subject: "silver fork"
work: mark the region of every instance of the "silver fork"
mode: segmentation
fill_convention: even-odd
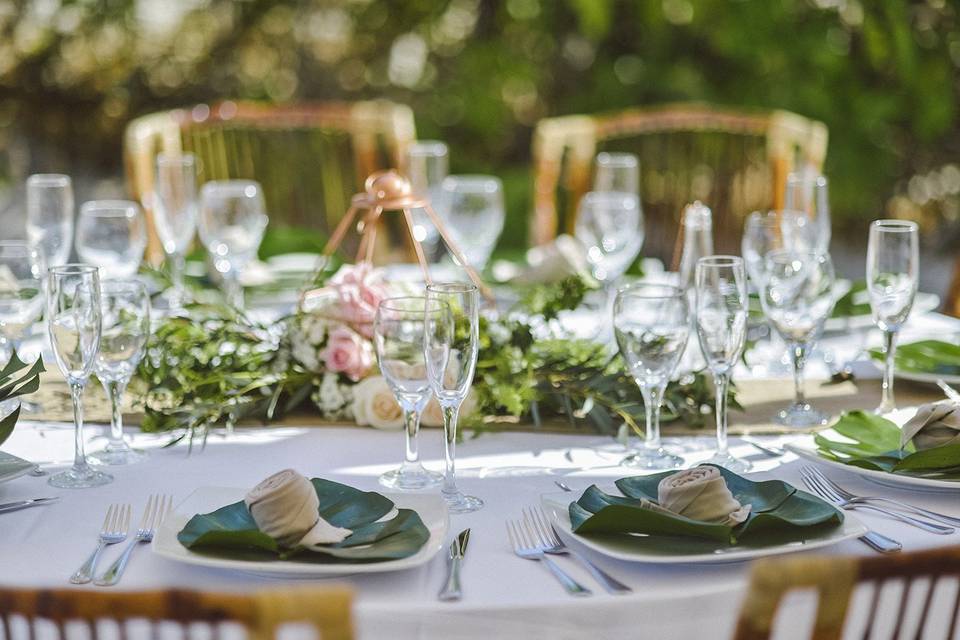
[[[955,517],[911,505],[897,500],[875,496],[862,496],[854,494],[838,485],[819,470],[813,467],[804,467],[810,474],[817,477],[847,503],[854,504],[863,504],[878,503],[891,505],[895,508],[929,518],[947,525],[960,526],[960,518]]]
[[[546,516],[540,508],[524,509],[524,516],[530,528],[539,540],[539,546],[546,554],[563,555],[570,555],[582,564],[599,583],[611,594],[622,594],[631,593],[632,589],[614,578],[595,565],[588,559],[564,544],[553,525],[548,522]]]
[[[874,511],[888,516],[904,523],[926,531],[940,535],[947,535],[953,533],[956,529],[916,518],[874,505],[846,500],[820,479],[806,468],[802,468],[801,473],[805,483],[814,493],[844,509],[861,509]]]
[[[536,543],[532,534],[527,530],[522,521],[513,521],[507,520],[506,525],[509,540],[514,552],[519,557],[544,563],[562,585],[569,594],[576,596],[586,596],[593,595],[591,591],[578,583],[568,575],[550,558],[544,552]]]
[[[125,569],[133,549],[141,542],[150,542],[155,534],[157,528],[169,512],[172,506],[172,496],[150,495],[135,537],[130,542],[120,557],[99,577],[94,580],[95,584],[99,586],[111,586],[116,584],[120,579]]]
[[[97,547],[80,568],[70,576],[69,581],[74,584],[85,584],[91,581],[100,555],[105,546],[122,542],[126,539],[128,534],[131,512],[130,504],[111,504],[108,508],[102,527],[99,534]]]

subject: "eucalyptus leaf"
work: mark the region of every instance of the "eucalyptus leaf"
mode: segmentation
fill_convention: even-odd
[[[811,529],[822,530],[842,524],[843,514],[833,506],[784,482],[777,480],[753,482],[721,467],[717,467],[735,498],[743,504],[751,504],[751,511],[746,521],[733,527],[721,524],[703,522],[641,506],[643,500],[656,502],[659,481],[677,472],[671,471],[651,475],[623,478],[616,481],[617,488],[627,497],[612,496],[592,485],[579,500],[570,504],[569,510],[573,531],[579,534],[640,534],[664,539],[664,545],[677,537],[692,537],[713,541],[719,547],[741,544],[763,546],[806,537]]]
[[[320,562],[373,562],[403,558],[415,554],[429,538],[429,532],[416,511],[398,508],[396,517],[380,521],[394,509],[394,503],[379,493],[361,491],[350,486],[318,478],[311,480],[320,502],[319,515],[335,526],[351,529],[351,535],[341,542],[318,549],[283,548],[272,538],[259,530],[245,503],[241,501],[223,507],[213,512],[193,516],[178,534],[178,540],[188,549],[215,555],[270,560],[295,558],[299,561]]]

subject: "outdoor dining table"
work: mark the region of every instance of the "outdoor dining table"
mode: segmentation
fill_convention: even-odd
[[[630,595],[609,595],[573,561],[560,557],[563,567],[594,592],[591,597],[571,598],[541,564],[515,557],[508,541],[504,521],[521,517],[521,509],[539,504],[542,493],[557,493],[556,479],[578,491],[634,473],[618,464],[623,454],[612,438],[583,430],[574,434],[530,430],[485,432],[458,445],[458,478],[464,491],[483,499],[486,507],[475,513],[451,516],[449,538],[468,526],[472,531],[463,571],[463,600],[443,603],[436,599],[446,573],[446,549],[422,567],[397,572],[338,577],[329,581],[350,583],[356,592],[354,614],[359,638],[727,638],[733,631],[749,575],[750,563],[656,565],[620,562],[585,550],[591,560],[634,590]],[[140,464],[111,468],[115,483],[85,491],[49,488],[44,477],[25,476],[0,486],[0,502],[39,496],[61,496],[57,503],[0,515],[0,584],[27,587],[68,587],[67,578],[93,548],[107,505],[117,502],[130,503],[137,514],[151,493],[168,493],[179,503],[200,486],[249,487],[281,468],[291,467],[308,476],[319,476],[367,490],[380,490],[376,477],[397,464],[403,447],[400,433],[341,425],[305,425],[300,423],[241,428],[228,436],[212,433],[204,448],[162,447],[169,435],[131,433],[137,446],[149,449],[149,458]],[[267,588],[284,584],[277,579],[182,564],[154,555],[146,547],[137,549],[119,588],[129,590],[179,587],[231,590]],[[746,411],[730,416],[734,431],[758,431],[761,441],[780,444],[810,436],[802,433],[771,433],[770,416],[793,396],[790,378],[753,379],[744,371],[738,378],[738,392]],[[23,421],[3,448],[10,453],[41,463],[69,461],[72,449],[72,424]],[[835,414],[845,409],[872,409],[879,400],[879,381],[866,373],[854,382],[824,386],[825,371],[812,370],[807,387],[813,403]],[[853,474],[830,474],[851,491],[891,496],[960,517],[960,502],[954,494],[907,491],[874,485]],[[736,437],[730,442],[734,453],[754,462],[754,479],[778,478],[802,487],[800,469],[804,462],[791,455],[769,457]],[[870,527],[902,542],[905,552],[959,543],[960,535],[934,536],[874,513],[855,514]],[[673,435],[667,426],[665,443],[693,463],[710,456],[714,441],[709,425],[696,435]],[[789,598],[779,624],[791,636],[803,637],[815,601],[802,595]],[[960,332],[960,320],[927,313],[912,319],[904,338]],[[421,435],[421,451],[427,467],[441,468],[443,456],[441,431],[429,428]],[[940,398],[937,387],[898,384],[898,404],[906,406]],[[854,346],[845,334],[824,337],[822,347],[835,349],[839,363],[853,355]],[[827,554],[874,554],[855,539],[815,552]]]

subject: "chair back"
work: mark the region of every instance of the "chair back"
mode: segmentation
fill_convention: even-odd
[[[145,621],[150,628],[145,637],[158,638],[160,624],[176,624],[187,638],[188,627],[199,623],[210,627],[210,636],[216,640],[231,634],[223,634],[222,623],[236,623],[244,628],[250,640],[273,640],[279,627],[289,623],[304,623],[313,627],[321,640],[350,640],[353,636],[351,609],[352,592],[344,587],[278,589],[248,593],[220,593],[185,590],[122,592],[63,589],[40,590],[0,588],[0,620],[5,640],[25,638],[50,637],[47,633],[37,633],[41,626],[52,624],[57,640],[66,640],[74,635],[96,640],[101,637],[101,622],[116,622],[121,633],[107,633],[108,638],[129,638],[140,634],[128,634],[130,621]],[[72,625],[85,626],[86,634],[71,634]]]
[[[743,217],[755,210],[767,210],[781,207],[788,173],[801,167],[821,170],[827,147],[827,126],[787,111],[742,112],[699,104],[672,104],[601,115],[572,115],[541,120],[535,129],[533,143],[534,179],[534,207],[530,237],[535,244],[547,243],[559,233],[573,233],[577,207],[583,194],[591,189],[594,157],[602,151],[635,153],[639,158],[641,178],[640,194],[645,216],[645,255],[678,262],[681,209],[686,205],[699,199],[713,210],[715,249],[720,253],[738,253]]]
[[[775,619],[779,606],[787,594],[799,590],[813,590],[819,598],[811,637],[817,640],[838,640],[842,637],[854,637],[851,631],[843,635],[845,625],[854,613],[863,626],[862,638],[880,637],[901,638],[909,631],[911,638],[940,637],[954,639],[960,610],[960,585],[952,586],[960,577],[960,546],[905,554],[866,557],[814,556],[759,560],[752,568],[750,583],[737,625],[735,640],[757,640],[773,637]],[[903,588],[894,611],[881,608],[881,596],[886,588]],[[855,600],[859,604],[852,608],[854,592],[866,589],[866,598]],[[924,589],[920,598],[909,597],[913,588]],[[934,604],[938,599],[948,607],[937,609],[934,619]],[[878,622],[884,625],[883,632],[876,636]],[[942,599],[945,593],[951,596],[945,604]],[[919,613],[908,604],[919,607]],[[887,614],[895,616],[891,623]],[[859,609],[865,602],[866,610]]]
[[[158,152],[196,154],[201,182],[228,179],[253,179],[262,183],[270,222],[316,229],[328,235],[349,207],[352,194],[362,191],[364,178],[375,171],[398,166],[405,147],[416,138],[413,115],[408,106],[383,101],[277,106],[255,103],[226,101],[212,106],[205,105],[146,115],[129,123],[125,137],[125,163],[128,189],[133,197],[149,205],[142,197],[153,189],[155,158]],[[155,263],[163,257],[152,221],[152,212],[146,206],[150,230],[147,255]]]

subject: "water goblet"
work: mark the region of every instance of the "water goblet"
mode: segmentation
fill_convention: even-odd
[[[575,227],[575,236],[584,247],[593,276],[604,285],[610,286],[627,271],[641,250],[644,239],[644,220],[639,198],[634,193],[606,191],[602,192],[590,192],[584,195],[580,202]]]
[[[460,408],[472,385],[478,353],[479,327],[479,294],[476,286],[464,283],[435,283],[427,286],[427,298],[435,306],[431,307],[434,311],[425,314],[424,350],[427,372],[431,387],[440,406],[443,417],[445,441],[445,472],[441,492],[451,513],[464,513],[479,510],[484,505],[481,499],[463,494],[457,487],[455,477],[456,437]]]
[[[442,199],[441,186],[448,173],[449,158],[447,145],[441,141],[425,140],[413,142],[407,149],[406,158],[406,174],[409,179],[414,194],[428,197],[435,206],[439,206]],[[434,258],[438,251],[439,233],[435,225],[422,208],[413,208],[411,212],[414,224],[413,235],[423,246],[428,259]]]
[[[792,359],[795,394],[795,401],[775,417],[777,423],[790,427],[808,427],[827,423],[828,415],[816,410],[806,401],[803,386],[803,371],[806,359],[821,333],[825,322],[832,312],[835,301],[833,291],[835,277],[832,262],[828,254],[780,249],[766,255],[766,275],[761,296],[761,304],[769,321],[786,343]]]
[[[59,368],[70,386],[74,412],[75,434],[75,459],[72,467],[49,478],[51,486],[63,488],[82,488],[98,486],[112,482],[113,477],[88,465],[84,451],[82,394],[94,366],[101,336],[100,282],[97,267],[83,264],[69,264],[50,268],[47,289],[47,320],[49,339]]]
[[[186,299],[186,289],[184,283],[185,257],[197,228],[197,171],[195,155],[187,153],[170,155],[161,153],[156,156],[156,173],[153,196],[151,202],[157,231],[170,267],[172,286],[169,297],[169,304],[172,309],[181,309]]]
[[[240,274],[256,256],[268,222],[261,185],[257,182],[248,180],[210,181],[202,187],[199,221],[199,234],[210,255],[215,270],[222,276],[228,302],[237,309],[242,309],[244,305],[243,289],[240,282]]]
[[[479,271],[484,269],[496,245],[504,226],[505,214],[501,181],[497,177],[480,175],[452,175],[443,180],[440,212],[444,221],[449,227],[450,234],[463,253],[470,266]]]
[[[432,395],[426,367],[424,346],[425,326],[428,316],[447,313],[444,303],[422,297],[399,297],[386,299],[380,302],[374,320],[374,341],[380,370],[402,409],[405,435],[405,458],[400,468],[383,473],[379,480],[382,485],[399,490],[417,490],[440,484],[441,475],[424,469],[419,459],[418,437],[421,415]]]
[[[735,457],[728,452],[727,424],[728,412],[727,402],[729,385],[733,370],[743,352],[745,343],[748,305],[744,259],[733,256],[709,256],[699,259],[696,268],[696,321],[698,338],[704,358],[714,378],[716,401],[717,452],[709,461],[735,472],[744,472],[750,469],[749,462]]]
[[[66,263],[69,259],[74,235],[74,196],[70,177],[62,174],[34,174],[29,177],[26,184],[26,230],[27,238],[33,245],[41,248],[44,257],[49,265],[58,265]]]
[[[131,448],[123,437],[122,402],[124,392],[145,352],[147,340],[150,334],[150,299],[143,284],[135,280],[114,280],[101,282],[101,306],[102,324],[100,343],[94,366],[94,372],[105,389],[112,408],[110,437],[104,450],[91,455],[91,459],[105,465],[125,465],[141,461],[146,457],[145,453]]]
[[[628,466],[650,470],[676,468],[683,464],[683,459],[666,451],[661,444],[659,423],[663,394],[685,350],[690,330],[689,309],[686,294],[679,288],[663,284],[638,283],[621,288],[617,293],[613,307],[613,324],[617,342],[628,372],[635,380],[643,397],[646,416],[645,438],[642,448],[636,449],[620,463]]]
[[[76,247],[78,256],[86,263],[99,267],[101,280],[129,278],[135,275],[142,261],[147,242],[146,223],[139,205],[133,201],[115,200],[88,201],[81,206],[77,222]]]
[[[8,362],[14,350],[18,350],[24,334],[41,316],[44,304],[43,289],[43,280],[45,267],[40,246],[24,241],[0,241],[0,361],[4,363]]]
[[[890,413],[896,409],[894,398],[894,370],[897,333],[908,318],[917,292],[919,271],[918,225],[914,222],[894,220],[876,220],[870,227],[866,266],[867,288],[874,322],[884,333],[884,369],[881,404],[875,411],[879,414]]]
[[[636,155],[628,153],[622,153],[600,152],[595,159],[595,170],[592,190],[600,192],[620,192],[639,195],[639,161]]]

